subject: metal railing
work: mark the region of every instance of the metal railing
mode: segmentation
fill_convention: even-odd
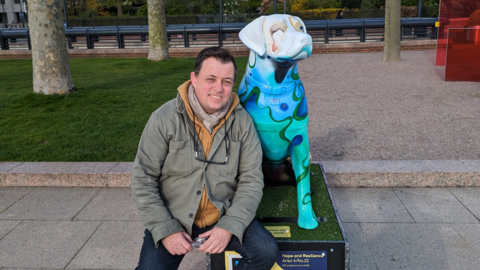
[[[0,29],[3,28],[28,28],[28,23],[13,23],[5,25],[4,26],[1,22],[0,25]]]
[[[122,48],[148,48],[148,25],[140,26],[76,27],[66,29],[66,35],[69,49]],[[306,28],[312,37],[314,43],[368,42],[383,41],[384,18],[378,18],[374,19],[313,20],[305,21]],[[167,25],[167,34],[170,47],[233,46],[242,44],[238,37],[238,33],[247,23],[225,23],[221,24]],[[437,39],[435,24],[437,18],[401,18],[402,40],[421,39]],[[29,29],[0,29],[0,44],[2,50],[17,49],[31,49]]]

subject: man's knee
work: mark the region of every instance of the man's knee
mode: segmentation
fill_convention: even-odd
[[[267,250],[265,253],[265,257],[269,258],[270,261],[271,259],[272,265],[274,264],[276,259],[277,259],[278,252],[278,248],[277,239],[276,241],[274,237],[273,239],[268,245]]]
[[[270,269],[274,264],[276,260],[279,249],[275,238],[269,233],[267,233],[271,235],[265,236],[258,240],[259,245],[257,247],[257,256],[254,256],[258,259],[257,260],[256,264],[262,269]]]
[[[263,253],[263,257],[266,262],[266,264],[274,266],[272,265],[275,263],[279,250],[279,249],[276,241],[274,237],[273,239],[269,239],[269,241],[266,241],[264,250],[262,251]]]

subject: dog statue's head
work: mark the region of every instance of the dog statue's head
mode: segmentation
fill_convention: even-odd
[[[249,48],[257,53],[261,57],[265,57],[269,56],[278,62],[293,61],[301,60],[309,57],[312,52],[312,40],[311,36],[307,34],[305,25],[299,17],[288,15],[282,15],[276,14],[268,16],[262,16],[256,19],[243,28],[239,34],[240,40]]]

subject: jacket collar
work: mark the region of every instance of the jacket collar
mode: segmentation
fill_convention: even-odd
[[[235,112],[244,108],[240,105],[240,99],[237,94],[232,92],[232,103],[230,108],[226,116],[226,122],[222,124],[225,125],[225,129],[222,128],[218,129],[216,133],[220,136],[215,136],[208,157],[209,161],[217,150],[223,140],[222,139],[225,135],[228,136],[228,132],[235,118]],[[189,80],[184,83],[177,88],[178,92],[176,100],[176,104],[177,112],[183,114],[187,122],[191,132],[195,132],[192,119],[194,114],[189,104],[188,93],[188,88],[191,83]],[[226,134],[223,133],[226,128]]]

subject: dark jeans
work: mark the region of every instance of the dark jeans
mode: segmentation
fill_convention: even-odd
[[[235,269],[240,270],[252,269],[259,270],[270,270],[274,264],[278,253],[278,247],[275,239],[270,232],[265,229],[258,221],[254,219],[245,231],[242,245],[237,237],[233,235],[232,238],[226,248],[226,250],[238,252],[243,258],[237,265]],[[171,255],[166,249],[160,241],[158,249],[155,247],[155,243],[149,230],[145,230],[144,241],[140,255],[140,258],[137,270],[167,270],[177,269],[184,256],[185,255]],[[191,238],[194,239],[200,234],[212,229],[214,225],[203,228],[193,227]]]

